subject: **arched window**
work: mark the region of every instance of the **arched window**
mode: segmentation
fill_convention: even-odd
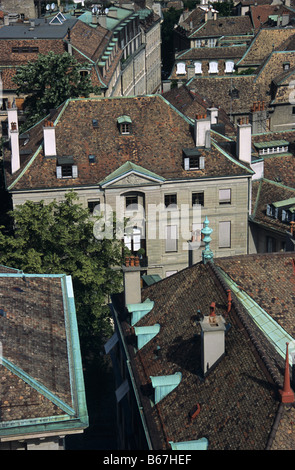
[[[200,62],[195,62],[194,64],[195,70],[195,74],[202,74],[202,63]]]
[[[234,62],[230,60],[229,60],[225,62],[225,73],[233,73],[234,71]]]

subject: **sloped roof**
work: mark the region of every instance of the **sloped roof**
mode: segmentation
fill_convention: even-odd
[[[183,148],[191,148],[195,146],[191,131],[192,122],[172,106],[160,95],[153,96],[94,99],[84,99],[68,100],[56,113],[52,119],[56,124],[57,156],[71,155],[78,166],[78,177],[74,179],[56,179],[56,159],[46,159],[43,155],[43,121],[27,131],[29,141],[25,146],[31,150],[31,155],[22,156],[21,169],[13,175],[10,174],[10,151],[5,151],[6,179],[8,189],[20,189],[70,187],[91,184],[97,184],[125,163],[129,161],[155,173],[160,177],[167,179],[176,179],[250,175],[251,172],[247,166],[230,157],[213,143],[211,149],[201,149],[206,159],[204,170],[187,171],[183,169]],[[125,114],[131,117],[132,123],[132,133],[128,135],[120,135],[117,123],[118,117]],[[89,154],[97,156],[95,164],[89,163]],[[98,128],[93,128],[92,119],[98,120]],[[24,148],[22,139],[20,150]]]
[[[277,437],[272,433],[279,404],[276,391],[283,384],[284,359],[264,333],[261,325],[257,325],[247,311],[246,303],[240,301],[237,295],[233,294],[232,310],[227,314],[226,283],[223,272],[228,273],[237,288],[241,285],[257,304],[257,309],[265,315],[271,314],[275,320],[280,314],[280,299],[289,318],[293,316],[295,299],[291,287],[294,276],[292,262],[295,254],[283,253],[276,256],[258,255],[215,259],[213,263],[199,263],[142,290],[142,303],[147,299],[155,303],[152,309],[135,326],[160,325],[160,332],[141,349],[134,352],[134,338],[127,319],[123,314],[120,296],[114,296],[113,302],[124,336],[136,384],[147,425],[153,449],[170,449],[170,442],[184,442],[206,438],[209,450],[261,450],[277,445]],[[211,302],[216,302],[216,313],[223,316],[227,325],[225,337],[225,355],[204,379],[201,372],[201,338],[197,311],[202,315],[209,315]],[[175,374],[182,374],[181,383],[154,407],[150,401],[152,390],[150,377]],[[281,448],[289,449],[295,447],[288,438],[281,443]],[[199,412],[194,420],[190,420],[189,415],[199,407]],[[290,321],[288,332],[292,335],[294,327]],[[289,305],[283,297],[288,288],[287,300]],[[284,422],[289,432],[291,423]],[[283,326],[288,329],[287,318]]]
[[[275,230],[284,234],[289,228],[289,224],[283,223],[281,220],[270,217],[266,214],[266,209],[267,205],[272,203],[290,198],[295,197],[295,188],[287,187],[282,184],[264,178],[258,181],[254,181],[252,184],[252,207],[253,211],[250,218],[253,221],[271,230]]]
[[[89,426],[87,413],[75,310],[71,278],[65,275],[35,275],[1,267],[0,279],[1,307],[4,313],[0,318],[1,323],[0,336],[2,348],[0,389],[1,401],[1,415],[0,436],[5,437],[54,431],[78,430]]]
[[[235,36],[239,35],[240,36],[250,34],[253,32],[253,27],[249,16],[234,16],[230,17],[222,17],[215,19],[217,20],[211,19],[205,23],[198,27],[188,36],[192,39],[193,38],[212,37],[231,36],[229,35]]]

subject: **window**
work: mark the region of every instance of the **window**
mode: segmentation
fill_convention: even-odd
[[[196,193],[192,193],[192,205],[199,205],[204,206],[204,192],[200,192]]]
[[[205,157],[202,156],[199,151],[197,151],[195,147],[194,149],[183,149],[184,165],[184,169],[187,170],[193,170],[204,169],[205,163]]]
[[[136,253],[141,247],[141,230],[135,226],[135,227],[132,228],[132,233],[125,234],[124,237],[124,243],[127,248],[133,253]]]
[[[219,192],[219,203],[220,205],[225,204],[231,204],[231,189],[220,189]]]
[[[78,176],[78,167],[74,163],[73,157],[69,156],[70,157],[64,156],[66,157],[59,157],[58,160],[58,164],[56,168],[56,174],[57,178],[77,178]]]
[[[88,200],[88,208],[90,212],[90,213],[95,215],[98,212],[100,212],[100,201],[99,199],[97,200]]]
[[[125,197],[126,209],[127,210],[138,210],[138,196],[136,195],[130,195]]]
[[[207,42],[208,46],[209,47],[215,47],[216,41],[216,39],[212,38],[210,38],[210,40],[209,38]]]
[[[121,135],[127,135],[131,134],[132,130],[132,121],[130,117],[126,115],[125,115],[118,117],[117,121]]]
[[[225,73],[233,73],[234,71],[234,62],[232,61],[226,61],[225,64]]]
[[[195,69],[195,74],[202,74],[202,63],[200,62],[196,62],[194,63]]]
[[[218,73],[218,62],[216,61],[213,61],[209,62],[209,73]]]
[[[222,221],[224,222],[219,222],[219,248],[229,248],[231,245],[231,222],[229,221]]]
[[[174,209],[177,204],[177,195],[175,194],[168,194],[164,196],[164,201],[166,209],[167,208],[169,207]]]
[[[185,67],[185,63],[177,63],[176,66],[177,67],[176,72],[177,75],[181,75],[186,73]]]
[[[195,42],[195,48],[200,48],[201,46],[201,40],[199,39],[198,38]]]
[[[165,251],[168,252],[176,252],[177,250],[177,225],[170,225],[166,226],[166,242]]]
[[[130,134],[130,127],[129,123],[123,123],[121,126],[121,134]]]

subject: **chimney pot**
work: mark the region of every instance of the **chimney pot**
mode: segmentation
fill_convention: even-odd
[[[282,403],[293,403],[294,401],[294,393],[290,385],[290,377],[289,364],[288,349],[288,345],[289,343],[287,341],[286,346],[286,352],[285,369],[284,382],[283,389],[279,391],[281,396],[281,399]]]

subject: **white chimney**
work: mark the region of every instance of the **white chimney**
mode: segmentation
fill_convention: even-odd
[[[215,310],[215,303],[212,303],[210,309],[211,310],[210,315],[204,316],[203,320],[200,323],[202,331],[202,351],[201,349],[202,367],[204,376],[208,373],[212,366],[213,366],[221,359],[225,352],[225,321],[221,315],[216,315]]]
[[[249,124],[248,118],[240,119],[240,122],[237,127],[238,127],[236,145],[236,153],[239,160],[249,164],[251,164],[251,124]]]
[[[211,126],[211,122],[210,117],[206,117],[206,115],[197,115],[195,121],[195,143],[196,147],[205,147],[207,144],[208,140],[208,136],[210,132]]]
[[[20,161],[19,140],[19,131],[17,127],[17,123],[12,121],[10,129],[10,138],[11,158],[11,172],[12,174],[19,170],[20,166]]]
[[[219,112],[218,108],[212,107],[213,108],[208,108],[209,116],[210,114],[211,125],[214,124],[218,124],[218,110]]]
[[[129,304],[134,304],[141,303],[141,275],[140,277],[141,269],[139,263],[139,257],[127,257],[125,261],[125,266],[123,266],[124,285],[125,303],[125,307]]]
[[[43,127],[44,147],[44,155],[45,157],[52,156],[56,156],[56,143],[55,126],[54,126],[52,121],[45,121],[45,126]]]
[[[8,136],[10,139],[11,124],[14,123],[16,124],[16,128],[18,131],[18,112],[17,107],[16,107],[14,102],[11,104],[9,101],[7,110],[8,120]]]

